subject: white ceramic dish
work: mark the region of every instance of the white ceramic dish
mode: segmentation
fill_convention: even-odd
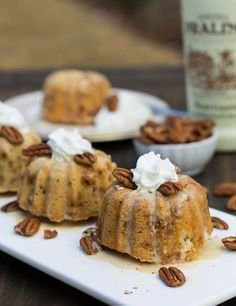
[[[146,145],[134,139],[133,143],[138,156],[140,156],[151,151],[161,154],[162,158],[168,158],[174,163],[181,167],[182,173],[190,175],[195,175],[200,173],[211,159],[215,153],[218,141],[218,132],[214,130],[214,134],[210,137],[201,141],[183,144],[160,144]]]
[[[152,116],[152,108],[156,107],[159,109],[164,109],[168,108],[167,104],[160,99],[151,95],[145,93],[123,89],[113,89],[113,92],[118,95],[119,101],[119,106],[117,112],[109,112],[105,107],[100,110],[95,119],[96,121],[95,125],[86,126],[66,124],[59,124],[50,122],[43,119],[41,115],[41,111],[43,98],[43,92],[41,91],[32,92],[20,95],[4,101],[17,108],[21,112],[23,113],[26,119],[35,131],[37,131],[44,139],[55,129],[62,126],[67,129],[71,129],[78,128],[83,136],[94,142],[98,142],[120,140],[132,138],[133,135],[137,133],[141,125]],[[156,119],[162,120],[162,116]]]
[[[182,264],[179,268],[183,270],[187,278],[186,284],[179,288],[170,288],[164,285],[156,274],[148,274],[138,271],[145,267],[136,261],[132,261],[132,265],[127,266],[127,258],[116,253],[110,256],[116,258],[119,263],[114,265],[99,257],[85,255],[78,245],[83,230],[93,223],[79,223],[75,226],[43,224],[35,236],[28,238],[17,235],[13,230],[14,225],[24,218],[25,214],[21,212],[0,213],[0,249],[5,252],[34,267],[110,305],[147,306],[155,305],[176,306],[192,306],[215,305],[231,298],[236,295],[236,267],[235,263],[236,252],[231,252],[223,248],[219,240],[213,240],[218,242],[217,248],[218,252],[210,255],[209,260],[203,259],[187,264]],[[225,220],[229,225],[230,229],[226,231],[215,230],[212,236],[218,236],[223,237],[235,234],[236,217],[211,208],[211,214]],[[58,237],[51,240],[44,240],[42,237],[44,228],[54,228],[58,230]],[[0,200],[0,206],[15,198],[3,196]],[[155,266],[152,270],[157,271],[159,267]],[[99,256],[108,252],[102,251]]]

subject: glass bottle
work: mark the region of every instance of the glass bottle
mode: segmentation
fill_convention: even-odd
[[[200,118],[209,117],[215,120],[219,133],[219,140],[218,151],[236,151],[236,0],[182,0],[182,24],[184,51],[187,103],[189,112],[195,118]]]

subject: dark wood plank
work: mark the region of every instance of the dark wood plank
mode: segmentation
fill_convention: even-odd
[[[63,306],[66,305],[102,305],[104,304],[36,270],[5,254],[0,252],[0,305],[6,306],[23,305]],[[100,71],[106,74],[110,79],[114,87],[120,87],[147,92],[158,96],[164,99],[170,103],[172,107],[184,109],[185,105],[184,90],[184,82],[183,69],[179,67],[171,69],[161,68],[105,70],[101,69]],[[42,71],[24,71],[12,72],[4,71],[0,72],[0,98],[5,99],[20,93],[41,89],[45,76],[52,70],[44,70]],[[197,180],[212,190],[215,185],[223,181],[236,181],[236,154],[217,154],[206,168],[204,172],[196,177]],[[129,168],[134,167],[137,157],[131,141],[120,141],[118,142],[96,144],[96,147],[101,149],[112,155],[114,160],[120,166]],[[213,197],[210,193],[210,205],[221,210],[225,210],[225,206],[226,199]],[[235,298],[220,305],[225,306],[236,305],[236,298]]]
[[[179,67],[174,69],[166,69],[162,68],[154,69],[146,68],[148,69],[120,69],[116,70],[104,69],[97,69],[109,77],[114,87],[119,87],[142,91],[159,96],[173,105],[173,107],[184,108],[184,104],[183,69]],[[17,94],[35,90],[40,90],[47,74],[53,70],[43,70],[36,72],[32,71],[4,72],[0,72],[0,99],[4,100]],[[168,91],[170,87],[172,91]]]

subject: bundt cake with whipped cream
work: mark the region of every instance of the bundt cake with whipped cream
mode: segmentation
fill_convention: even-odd
[[[18,111],[18,110],[1,102],[0,103],[0,170],[1,168],[0,177],[0,193],[11,192],[16,192],[19,186],[21,174],[25,167],[27,162],[27,158],[22,155],[22,149],[41,141],[39,136],[31,130],[21,114]]]
[[[106,77],[99,73],[92,71],[68,70],[60,70],[50,74],[46,79],[43,87],[44,93],[43,110],[43,117],[49,121],[65,123],[86,124],[92,124],[95,116],[105,102],[109,94],[111,87],[110,83]]]
[[[20,207],[24,210],[28,211],[33,215],[47,217],[50,221],[60,222],[64,220],[76,221],[80,220],[84,220],[98,215],[102,197],[105,191],[113,181],[112,171],[116,165],[111,160],[110,156],[101,151],[93,149],[89,141],[81,137],[77,130],[68,132],[63,129],[58,129],[50,134],[48,143],[42,143],[38,145],[30,147],[22,152],[31,159],[31,160],[22,178],[18,194],[18,202]]]
[[[114,175],[117,179],[106,192],[104,196],[99,215],[97,225],[97,234],[101,244],[107,247],[129,255],[144,262],[152,262],[164,264],[183,262],[192,260],[196,258],[201,250],[207,238],[212,233],[212,227],[206,194],[202,186],[190,177],[180,174],[177,169],[168,159],[162,160],[160,156],[151,152],[140,157],[137,162],[136,168],[130,171],[126,169],[118,168],[113,171]]]

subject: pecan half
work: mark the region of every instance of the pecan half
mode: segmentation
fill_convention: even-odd
[[[58,234],[59,233],[55,230],[45,229],[44,232],[44,239],[50,239],[55,238]]]
[[[187,137],[188,135],[184,132],[179,132],[179,131],[172,128],[169,128],[168,143],[174,143],[172,144],[182,143],[186,143],[187,141]]]
[[[226,237],[222,239],[222,241],[225,247],[230,250],[235,251],[236,251],[236,237],[230,236],[228,237]]]
[[[199,141],[204,139],[207,138],[212,135],[212,130],[210,129],[207,130],[202,128],[201,126],[195,125],[193,126],[192,126],[187,129],[188,131],[188,140],[189,142],[194,141]]]
[[[118,104],[118,96],[116,95],[111,95],[107,97],[106,102],[107,107],[110,112],[113,112],[117,110]]]
[[[227,223],[221,219],[217,217],[211,217],[212,224],[214,228],[220,229],[223,230],[227,230],[229,227]]]
[[[134,139],[144,144],[145,145],[150,145],[155,143],[155,142],[146,136],[145,135],[142,135],[134,137]]]
[[[163,195],[167,196],[172,195],[182,190],[183,188],[183,187],[180,183],[168,181],[164,183],[158,188],[158,191],[162,193]]]
[[[44,143],[40,143],[38,144],[32,145],[27,148],[22,150],[23,155],[28,156],[26,157],[45,156],[51,155],[52,152],[50,146],[48,144]]]
[[[155,127],[149,126],[144,126],[142,127],[142,131],[146,137],[147,137],[152,140],[156,143],[164,144],[168,143],[168,132],[165,126],[163,126],[159,125]]]
[[[132,181],[133,177],[133,173],[129,170],[124,168],[115,168],[112,173],[115,178],[125,187],[131,189],[137,189],[137,188],[136,184]]]
[[[156,127],[161,125],[155,121],[151,120],[148,120],[141,128],[142,130],[142,127],[147,126]]]
[[[21,235],[26,236],[31,236],[37,233],[39,229],[41,223],[40,220],[39,220],[35,218],[26,218],[23,220],[14,227],[15,232],[16,232]]]
[[[182,271],[174,267],[168,267],[170,268],[163,267],[159,269],[159,275],[163,282],[167,285],[172,287],[176,287],[181,286],[185,283],[186,279],[185,276]]]
[[[219,196],[231,196],[236,194],[236,183],[228,182],[227,183],[223,183],[216,186],[214,190],[214,195]]]
[[[1,207],[1,211],[4,212],[10,212],[15,211],[19,209],[19,205],[17,200],[10,202]]]
[[[76,155],[74,158],[75,163],[79,164],[77,165],[88,166],[92,166],[97,160],[97,159],[96,155],[93,154],[88,152],[84,152],[86,153]]]
[[[173,130],[174,131],[182,132],[182,129],[183,131],[185,120],[184,122],[183,118],[174,116],[168,116],[165,123],[167,127]]]
[[[101,247],[97,240],[89,236],[85,236],[80,239],[80,245],[86,253],[88,255],[93,255],[97,253],[103,249]]]
[[[1,136],[6,139],[9,143],[17,145],[23,143],[23,137],[21,133],[15,128],[10,126],[2,126],[0,130],[0,136]]]
[[[194,124],[201,127],[203,129],[207,129],[205,130],[211,129],[215,126],[215,122],[211,119],[207,118],[208,119],[205,119],[194,121]]]
[[[230,197],[226,204],[226,208],[229,210],[234,211],[236,211],[236,195],[232,195],[234,196]]]

